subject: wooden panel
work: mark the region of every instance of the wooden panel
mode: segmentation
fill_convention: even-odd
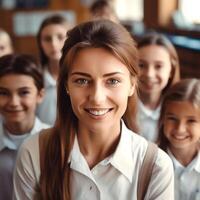
[[[77,19],[77,23],[79,23],[88,19],[89,17],[89,13],[88,8],[87,8],[82,5],[81,4],[79,0],[52,0],[48,8],[38,9],[22,9],[6,10],[0,9],[0,27],[4,28],[10,34],[13,39],[14,47],[16,52],[21,53],[28,53],[36,55],[38,51],[37,48],[35,37],[30,36],[20,37],[14,35],[13,28],[13,15],[18,12],[20,11],[26,12],[39,11],[43,11],[64,10],[73,10],[76,14]]]
[[[200,52],[178,47],[176,47],[178,54],[180,62],[181,70],[181,77],[184,78],[200,78],[200,60],[199,58]]]
[[[170,22],[171,17],[172,13],[176,10],[178,0],[144,0],[144,21],[145,25],[149,28],[155,28],[161,26],[165,26],[169,24]]]

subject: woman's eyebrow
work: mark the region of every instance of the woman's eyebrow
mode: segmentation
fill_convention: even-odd
[[[73,72],[72,71],[71,76],[75,75],[79,75],[89,77],[91,77],[91,75],[87,73],[81,72]]]
[[[75,75],[79,75],[89,77],[91,77],[91,75],[87,73],[83,72],[73,72],[72,71],[71,76]],[[107,77],[112,76],[118,74],[125,74],[122,72],[110,72],[112,73],[107,73],[103,75],[103,77]]]

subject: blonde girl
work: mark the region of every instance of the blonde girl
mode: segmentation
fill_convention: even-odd
[[[179,82],[172,87],[166,94],[164,98],[161,113],[159,124],[159,143],[160,147],[168,153],[172,160],[174,165],[175,177],[175,200],[196,200],[200,199],[200,153],[199,149],[200,145],[200,101],[200,80],[196,79],[186,79]]]

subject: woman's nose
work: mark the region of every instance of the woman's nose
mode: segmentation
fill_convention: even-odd
[[[91,90],[89,96],[89,98],[91,102],[98,105],[105,101],[106,97],[106,90],[104,86],[100,84],[95,84]]]

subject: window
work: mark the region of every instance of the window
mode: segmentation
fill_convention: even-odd
[[[184,18],[186,18],[184,19],[190,23],[199,24],[200,24],[200,10],[199,12],[200,6],[200,0],[179,0],[179,9],[182,13]]]
[[[143,0],[115,0],[115,6],[117,14],[120,20],[129,20],[142,21],[143,19]]]

